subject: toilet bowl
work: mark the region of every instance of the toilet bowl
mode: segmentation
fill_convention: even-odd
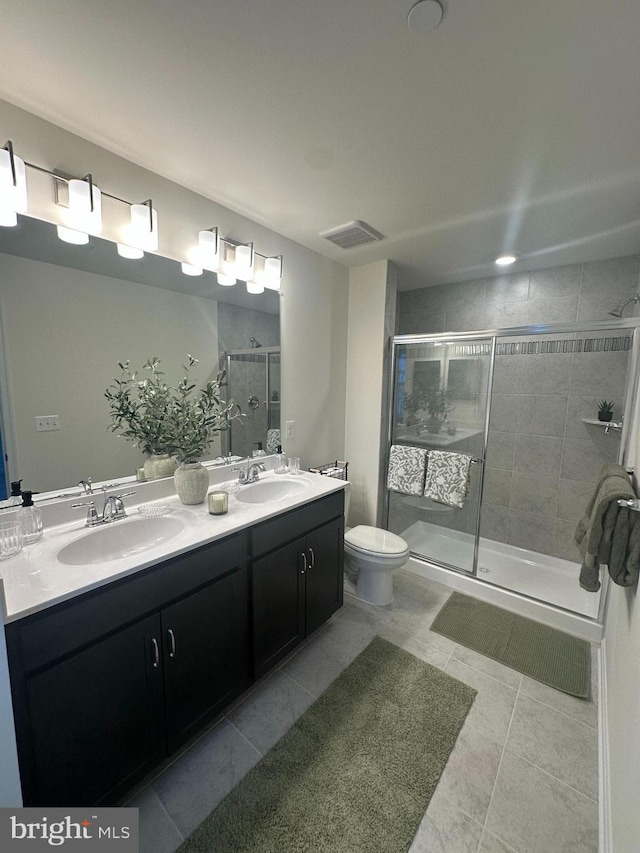
[[[393,587],[392,572],[401,567],[408,561],[410,552],[407,543],[399,536],[383,529],[364,525],[360,525],[346,531],[344,541],[344,551],[346,567],[349,574],[357,575],[356,596],[364,601],[378,605],[390,604],[393,600]]]

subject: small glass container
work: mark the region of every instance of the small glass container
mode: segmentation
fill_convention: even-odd
[[[143,466],[136,468],[136,480],[139,481],[145,481],[146,479],[145,475],[144,468]]]
[[[300,474],[300,457],[289,457],[288,462],[288,469],[290,474],[295,475]]]
[[[229,494],[225,491],[215,491],[208,494],[208,508],[209,514],[216,515],[222,515],[228,513],[228,502]]]
[[[0,559],[5,559],[15,555],[21,551],[23,543],[23,537],[21,520],[16,520],[0,522]]]

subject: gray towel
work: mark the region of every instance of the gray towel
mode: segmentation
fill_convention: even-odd
[[[622,577],[625,572],[625,566],[627,557],[631,522],[630,517],[631,513],[629,509],[617,507],[617,502],[613,502],[612,505],[617,511],[617,517],[615,521],[615,525],[610,543],[610,549],[608,555],[603,557],[600,562],[607,564],[610,576],[617,583],[621,582],[616,579]]]
[[[597,592],[600,588],[599,571],[600,563],[608,563],[611,555],[611,550],[618,514],[617,499],[635,499],[635,494],[626,471],[620,465],[605,465],[601,470],[597,485],[587,507],[587,512],[577,526],[574,537],[583,558],[580,574],[580,586],[588,591]]]
[[[617,562],[614,566],[613,558],[609,567],[609,571],[611,578],[616,584],[626,587],[633,586],[638,580],[640,564],[640,518],[636,512],[626,511],[630,516],[630,531],[626,551],[626,557],[620,566]]]

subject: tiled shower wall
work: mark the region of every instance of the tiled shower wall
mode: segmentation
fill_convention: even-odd
[[[615,420],[620,418],[628,352],[602,352],[517,354],[499,355],[496,360],[482,515],[482,536],[572,560],[580,559],[572,539],[577,519],[581,516],[603,462],[617,459],[619,435],[605,435],[603,427],[585,424],[581,418],[595,418],[599,399],[607,398],[616,401]],[[639,290],[640,255],[612,260],[399,293],[399,334],[504,328],[522,325],[608,320],[608,311]],[[606,337],[609,333],[588,333],[580,337]],[[624,316],[634,315],[630,305]]]

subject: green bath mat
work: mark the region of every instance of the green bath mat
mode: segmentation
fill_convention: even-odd
[[[454,592],[442,608],[431,626],[432,630],[543,683],[569,694],[582,698],[589,698],[591,679],[590,646],[588,642],[482,601]]]
[[[477,691],[377,636],[180,847],[178,853],[367,853],[405,853],[409,847]]]

